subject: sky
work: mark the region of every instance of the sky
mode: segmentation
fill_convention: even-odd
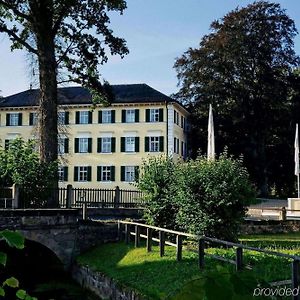
[[[203,35],[208,34],[211,21],[221,18],[227,13],[238,6],[242,8],[253,1],[243,0],[127,0],[127,8],[121,16],[117,13],[111,14],[111,27],[117,36],[124,38],[127,42],[130,53],[122,59],[116,56],[110,57],[108,63],[99,69],[103,78],[114,84],[145,83],[162,92],[169,95],[178,91],[176,73],[173,67],[176,58],[181,56],[190,47],[197,47]],[[18,50],[10,52],[10,41],[4,34],[0,34],[0,88],[2,96],[8,96],[28,89],[32,80],[32,70],[28,62],[28,54],[24,51]],[[277,0],[295,22],[300,33],[300,0]],[[295,51],[300,55],[300,34],[295,39]],[[37,87],[36,82],[33,87]]]

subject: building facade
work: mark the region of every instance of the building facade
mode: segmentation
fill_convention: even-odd
[[[60,88],[58,95],[59,102],[58,113],[58,147],[60,166],[58,171],[61,187],[71,183],[74,187],[105,188],[112,188],[116,186],[128,189],[134,189],[133,183],[143,160],[149,156],[165,154],[171,155],[176,159],[185,159],[187,151],[187,140],[186,133],[188,113],[184,107],[172,99],[145,84],[133,84],[131,85],[113,85],[112,87],[115,98],[109,107],[97,106],[93,109],[90,94],[86,89],[79,87]],[[30,90],[0,99],[0,146],[9,148],[9,142],[17,137],[21,137],[25,140],[36,139],[38,144],[37,136],[38,112],[38,90]]]

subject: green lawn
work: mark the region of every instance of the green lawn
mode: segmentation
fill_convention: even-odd
[[[196,254],[187,251],[183,251],[183,259],[180,263],[176,261],[175,247],[166,247],[166,255],[162,258],[159,257],[159,250],[157,246],[153,247],[153,251],[148,254],[144,246],[135,249],[133,245],[126,245],[123,243],[115,243],[113,244],[108,244],[95,248],[84,254],[78,257],[77,261],[81,264],[88,265],[94,270],[102,272],[112,278],[120,284],[129,287],[138,291],[151,299],[164,299],[182,289],[186,283],[200,275],[202,271],[198,267]],[[253,274],[258,277],[268,282],[290,279],[290,260],[267,255],[251,251],[244,251],[244,257],[245,263],[253,266]],[[265,235],[244,236],[240,238],[242,242],[255,247],[260,245],[290,254],[300,254],[300,234]],[[207,252],[234,259],[236,253],[231,249],[209,249]],[[210,258],[206,258],[206,269],[212,269],[218,265],[223,265],[233,271],[234,266],[217,261]]]

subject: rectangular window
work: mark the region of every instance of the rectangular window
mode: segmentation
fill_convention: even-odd
[[[90,166],[75,166],[74,169],[74,181],[80,182],[84,182],[91,181],[91,171],[92,171]]]
[[[68,167],[64,166],[59,166],[58,171],[58,178],[60,182],[68,181]]]
[[[78,167],[78,181],[83,182],[88,181],[88,167],[84,166],[80,166],[82,167]]]
[[[6,125],[9,126],[21,126],[22,124],[22,113],[8,113],[6,116]]]
[[[58,125],[65,125],[69,124],[69,112],[64,111],[60,111],[59,113],[58,111]],[[90,113],[88,112],[87,112],[88,114]]]
[[[126,110],[126,123],[131,123],[135,122],[135,109],[130,109],[132,110]]]
[[[149,151],[152,152],[159,152],[160,146],[160,138],[158,137],[150,137],[149,144]]]
[[[101,181],[110,181],[111,179],[111,167],[109,166],[102,166],[101,171],[102,171],[101,174]]]
[[[112,139],[109,137],[105,137],[101,139],[101,147],[102,153],[111,153],[112,151]]]
[[[112,117],[111,117],[112,115],[111,110],[104,110],[106,111],[102,111],[102,123],[112,123],[111,120],[112,122]]]
[[[88,124],[89,122],[89,112],[87,111],[80,111],[79,114],[79,124]]]
[[[134,182],[135,180],[135,167],[133,166],[125,166],[125,181],[128,182]]]
[[[69,142],[68,138],[58,138],[58,154],[64,154],[69,152]]]
[[[30,112],[29,119],[29,124],[30,126],[34,126],[37,125],[38,121],[38,114],[35,112],[31,113]]]
[[[150,122],[159,122],[159,109],[150,109]]]
[[[125,152],[134,152],[135,150],[135,137],[125,137]]]
[[[79,146],[78,150],[80,150],[77,152],[82,153],[88,153],[88,138],[80,138],[78,139],[79,141]]]

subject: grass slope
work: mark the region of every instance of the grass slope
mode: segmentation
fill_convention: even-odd
[[[113,244],[108,244],[97,247],[78,257],[77,261],[81,264],[90,266],[93,270],[102,272],[112,278],[120,284],[134,289],[150,299],[163,299],[175,294],[184,287],[185,284],[198,276],[202,271],[198,269],[197,255],[191,252],[183,251],[183,259],[180,263],[176,261],[176,257],[175,248],[166,246],[164,258],[159,256],[159,248],[154,245],[152,253],[147,253],[146,248],[143,246],[136,248],[132,245],[127,245],[123,243],[115,243]],[[255,276],[263,279],[268,282],[290,279],[291,275],[290,260],[276,257],[252,251],[244,251],[244,263],[252,265]],[[262,246],[274,250],[287,253],[300,255],[300,233],[295,234],[261,235],[245,236],[241,237],[241,242],[253,246]],[[206,253],[210,253],[233,259],[235,258],[235,253],[233,249],[221,249],[208,249]],[[235,267],[206,257],[206,269],[222,264],[231,269]]]

